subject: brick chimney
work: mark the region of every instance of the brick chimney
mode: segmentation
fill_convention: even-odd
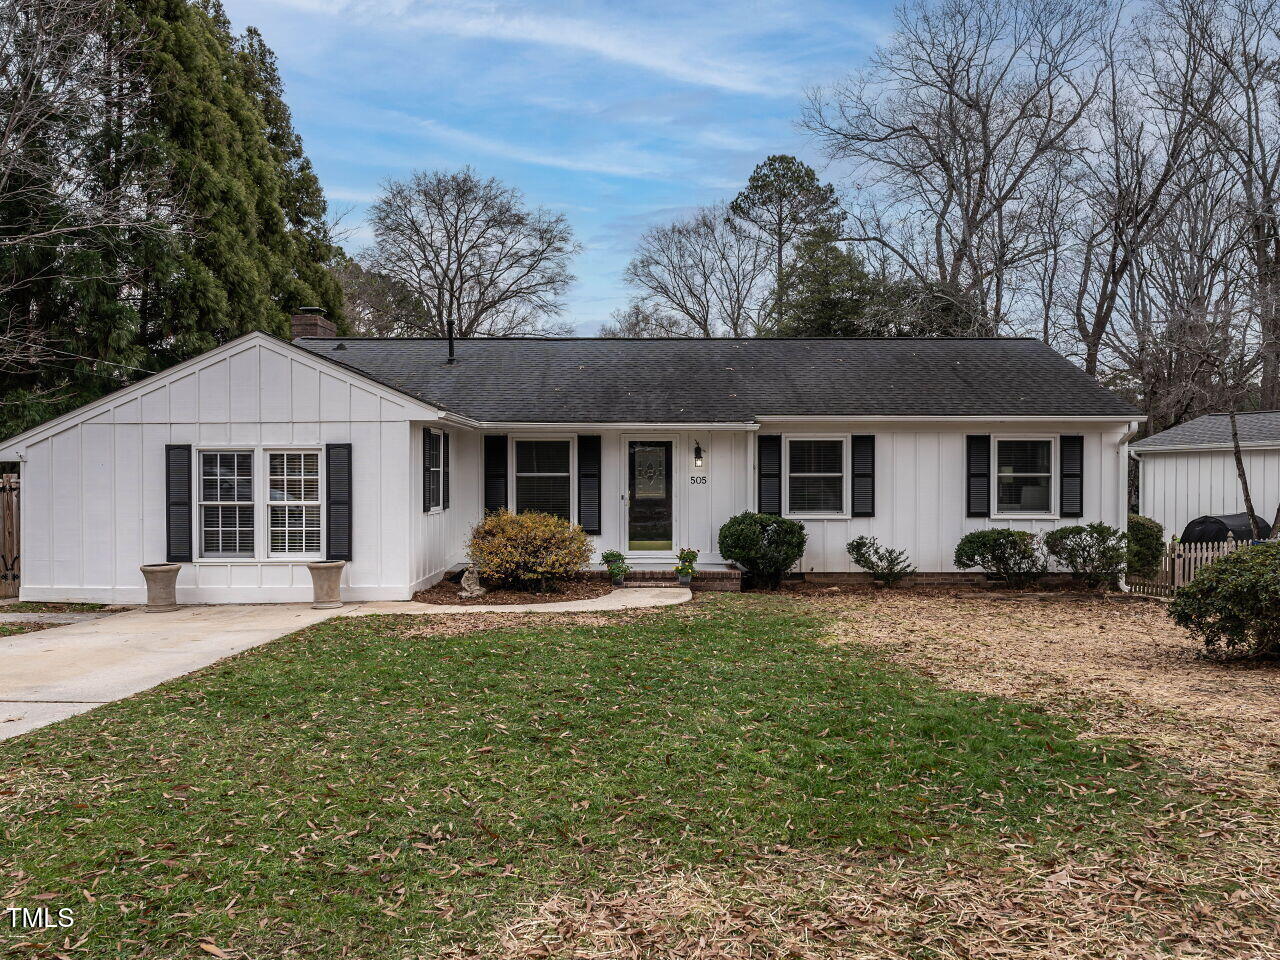
[[[297,309],[291,317],[291,334],[294,339],[305,337],[332,337],[336,335],[336,327],[333,321],[326,317],[323,308],[315,307],[302,307]]]

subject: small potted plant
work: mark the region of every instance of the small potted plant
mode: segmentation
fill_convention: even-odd
[[[696,549],[689,548],[682,548],[677,555],[678,563],[674,569],[677,575],[679,583],[686,586],[691,583],[695,570],[695,566],[699,553]]]
[[[615,550],[610,550],[603,553],[601,558],[607,569],[613,586],[622,586],[626,575],[631,569],[620,552]]]

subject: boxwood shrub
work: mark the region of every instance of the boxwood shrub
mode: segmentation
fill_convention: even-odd
[[[1129,514],[1128,521],[1127,571],[1129,575],[1147,578],[1156,577],[1165,548],[1164,530],[1161,524],[1153,519],[1136,514]]]
[[[1022,588],[1032,583],[1046,571],[1045,557],[1037,537],[1029,532],[998,528],[970,532],[962,538],[955,549],[954,563],[961,570],[981,568],[990,576],[1003,580],[1011,587]]]
[[[1178,590],[1169,610],[1174,621],[1202,641],[1209,652],[1227,658],[1280,657],[1280,542],[1271,541],[1240,549],[1202,568],[1190,583]]]
[[[745,569],[752,585],[772,589],[778,588],[784,574],[802,557],[808,536],[802,523],[773,515],[745,512],[731,518],[719,529],[718,542],[720,554],[727,560],[737,562]]]
[[[881,545],[875,537],[861,536],[849,542],[846,548],[852,560],[870,574],[874,581],[886,587],[892,587],[907,576],[917,572],[917,568],[912,564],[906,551]]]
[[[1097,522],[1086,525],[1075,525],[1054,529],[1045,534],[1043,540],[1045,548],[1050,556],[1071,571],[1075,577],[1093,587],[1116,586],[1127,565],[1127,535],[1104,523]]]

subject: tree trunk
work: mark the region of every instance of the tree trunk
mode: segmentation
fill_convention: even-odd
[[[1235,464],[1243,495],[1244,502],[1250,523],[1252,539],[1256,540],[1260,539],[1260,530],[1257,516],[1253,504],[1243,459],[1239,438],[1236,412],[1233,405],[1229,415]]]

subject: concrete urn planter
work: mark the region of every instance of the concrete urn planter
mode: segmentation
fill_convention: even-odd
[[[146,584],[147,594],[146,611],[150,613],[166,612],[178,609],[176,598],[176,581],[181,568],[180,563],[152,563],[139,566]]]
[[[307,564],[313,583],[313,609],[334,609],[342,606],[340,592],[341,576],[347,561],[338,560],[334,561],[314,561]]]

